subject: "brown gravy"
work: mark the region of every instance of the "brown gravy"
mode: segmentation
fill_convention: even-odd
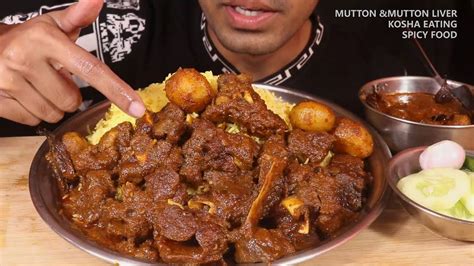
[[[435,102],[433,94],[425,93],[396,93],[392,94],[372,93],[367,98],[367,103],[374,108],[386,114],[399,118],[421,123],[439,125],[470,125],[472,122],[469,116],[462,107],[461,104],[454,100],[448,103],[439,104]]]

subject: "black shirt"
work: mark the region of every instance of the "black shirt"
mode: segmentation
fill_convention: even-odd
[[[212,70],[216,75],[225,72],[239,72],[215,48],[206,31],[206,20],[197,1],[179,0],[115,0],[106,2],[98,19],[90,26],[82,30],[77,43],[92,53],[105,63],[124,80],[135,88],[142,88],[151,83],[160,82],[170,73],[174,72],[180,67],[193,67],[200,71]],[[405,70],[401,62],[391,61],[390,67],[383,66],[377,67],[377,71],[371,71],[370,53],[356,34],[329,25],[316,9],[311,18],[313,28],[311,37],[305,48],[294,60],[277,72],[259,81],[264,83],[288,87],[307,92],[336,103],[361,116],[362,107],[358,99],[358,89],[366,82],[383,75],[402,75]],[[50,0],[20,0],[1,4],[0,21],[8,24],[19,23],[48,12],[65,8],[73,3],[72,1]],[[34,135],[34,128],[16,124],[2,119],[0,123],[0,135]],[[84,87],[82,93],[86,104],[104,99],[98,92],[78,82]],[[55,126],[43,124],[42,127],[51,128]],[[388,69],[381,72],[379,68]]]

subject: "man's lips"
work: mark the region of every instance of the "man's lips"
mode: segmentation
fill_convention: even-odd
[[[268,22],[277,12],[266,9],[252,9],[241,6],[232,6],[228,5],[224,7],[230,19],[230,23],[234,28],[244,30],[258,30]]]
[[[263,0],[258,1],[254,0],[253,1],[243,0],[223,0],[223,3],[220,3],[226,6],[239,7],[249,10],[254,10],[267,11],[271,12],[272,11],[276,12],[278,7],[267,4],[267,1],[261,1]]]

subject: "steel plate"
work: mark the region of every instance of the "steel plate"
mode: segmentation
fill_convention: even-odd
[[[391,155],[389,148],[380,136],[366,123],[348,111],[334,104],[323,99],[290,89],[260,84],[254,86],[272,91],[278,96],[289,102],[295,103],[308,99],[319,101],[327,104],[339,115],[345,116],[362,123],[368,128],[374,139],[374,152],[368,159],[369,169],[374,177],[367,202],[355,222],[348,225],[340,230],[336,236],[323,242],[319,246],[294,253],[273,263],[296,264],[311,259],[348,241],[370,225],[381,213],[390,195],[385,172]],[[122,265],[153,265],[143,261],[122,255],[114,251],[104,248],[89,240],[80,232],[71,227],[71,223],[58,212],[60,205],[56,181],[51,170],[48,166],[45,156],[49,148],[46,140],[36,153],[31,166],[29,176],[29,188],[32,201],[41,218],[60,236],[77,247],[95,256],[112,263],[118,263]],[[73,117],[65,122],[52,133],[59,135],[69,131],[76,131],[82,134],[87,134],[104,115],[110,104],[107,100]]]

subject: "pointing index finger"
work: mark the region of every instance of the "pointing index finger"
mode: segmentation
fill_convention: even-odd
[[[61,63],[67,70],[81,78],[99,91],[121,109],[130,115],[136,117],[141,117],[145,111],[145,107],[139,95],[126,83],[122,80],[106,65],[98,59],[86,51],[72,43],[64,36],[52,39],[57,42],[53,47],[58,48],[51,54],[51,58]]]

